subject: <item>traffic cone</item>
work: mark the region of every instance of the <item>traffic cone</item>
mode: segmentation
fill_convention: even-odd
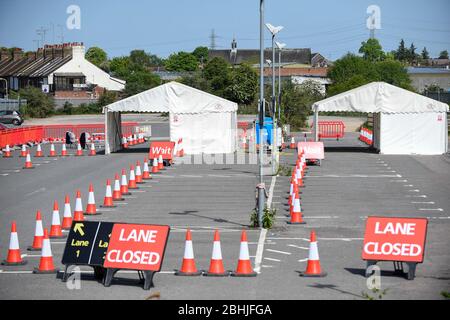
[[[92,183],[90,183],[89,188],[88,202],[85,213],[83,214],[90,215],[99,215],[99,212],[97,212],[95,200],[94,189]]]
[[[295,138],[292,136],[291,138],[290,149],[295,149]]]
[[[59,270],[54,267],[53,257],[52,253],[50,240],[48,234],[48,230],[44,228],[44,235],[42,251],[40,260],[39,267],[34,269],[33,273],[36,274],[54,274],[58,272]]]
[[[294,175],[291,180],[291,184],[289,200],[289,217],[292,216],[294,203],[295,201],[295,194],[298,193],[298,186]]]
[[[317,242],[316,235],[314,229],[311,233],[310,238],[309,257],[308,259],[306,271],[300,273],[300,276],[307,277],[324,277],[328,274],[326,272],[322,271],[321,267]]]
[[[130,193],[128,189],[128,184],[127,180],[126,173],[125,169],[122,169],[121,189],[121,194],[124,195],[131,195],[131,191]]]
[[[127,138],[128,144],[129,146],[133,146],[133,141],[132,136],[130,136]]]
[[[62,144],[61,157],[65,157],[69,155],[67,153],[66,144],[64,143]]]
[[[94,143],[91,143],[91,147],[90,149],[89,156],[96,156],[96,151]]]
[[[103,204],[101,207],[108,208],[112,208],[117,207],[113,204],[113,200],[111,188],[111,183],[110,179],[107,179],[106,191]]]
[[[54,144],[52,143],[50,148],[50,152],[49,157],[55,157],[57,156],[56,153]]]
[[[73,221],[84,221],[84,216],[82,203],[81,194],[80,190],[77,190],[76,197],[75,208],[74,212],[74,216]]]
[[[283,136],[281,136],[281,140],[282,150],[286,149],[286,146],[285,141]]]
[[[224,269],[221,250],[220,239],[219,231],[217,230],[216,229],[214,236],[213,248],[212,257],[210,263],[209,271],[203,274],[206,276],[213,276],[218,277],[223,276],[228,276],[230,272],[226,272]]]
[[[159,155],[158,164],[158,170],[165,170],[164,165],[163,159],[162,155]]]
[[[77,151],[75,155],[76,156],[83,156],[83,154],[84,156],[83,151],[80,144],[78,143],[77,147]]]
[[[241,277],[254,277],[258,274],[252,269],[249,253],[247,235],[245,231],[246,230],[242,231],[240,247],[240,251],[238,263],[237,267],[235,272],[231,272],[230,276]]]
[[[113,201],[123,201],[121,190],[119,178],[119,174],[116,173],[115,178],[114,188],[113,193]]]
[[[64,212],[63,216],[62,229],[65,230],[69,230],[71,229],[72,221],[71,207],[70,203],[70,199],[68,195],[66,195],[65,198]]]
[[[299,164],[296,168],[296,174],[298,187],[304,187],[304,185],[302,176],[303,174],[301,168],[301,164]]]
[[[22,147],[20,157],[22,157],[22,158],[27,156],[27,149],[25,144],[23,144]]]
[[[136,169],[135,180],[137,184],[144,184],[145,182],[143,180],[142,174],[141,170],[140,161],[137,161],[136,165]]]
[[[33,169],[36,168],[32,165],[31,158],[29,151],[27,151],[25,166],[24,165],[23,169]]]
[[[124,149],[128,149],[129,145],[128,147],[128,142],[126,137],[124,135],[122,138],[122,146]]]
[[[137,187],[135,177],[135,172],[133,164],[132,166],[131,164],[130,169],[128,185],[128,189],[139,189],[139,187]]]
[[[145,180],[149,180],[153,178],[151,177],[148,164],[148,160],[146,157],[144,160],[144,165],[143,174],[142,178]]]
[[[67,236],[63,235],[60,221],[60,217],[58,205],[57,201],[54,201],[53,213],[52,218],[52,223],[49,236],[52,239],[59,239],[64,238]]]
[[[294,190],[295,195],[292,212],[291,213],[291,220],[288,222],[286,223],[291,224],[306,224],[303,220],[301,209],[300,199],[299,196],[298,191],[299,190]],[[294,188],[295,189],[295,185]]]
[[[197,276],[202,274],[202,272],[198,270],[197,271],[194,255],[192,240],[191,231],[188,229],[186,233],[185,250],[181,268],[180,270],[176,270],[175,275],[180,276]]]
[[[156,174],[159,173],[158,165],[158,161],[157,158],[155,158],[153,159],[152,174]]]
[[[180,157],[183,157],[184,155],[184,149],[182,143],[183,143],[183,139],[181,137],[180,140],[180,153],[179,151]]]
[[[43,153],[41,147],[41,145],[39,144],[38,143],[37,148],[36,152],[35,157],[43,157]]]
[[[27,261],[23,260],[21,255],[18,238],[17,230],[16,225],[16,221],[13,221],[12,224],[11,228],[10,241],[8,253],[7,258],[2,263],[2,265],[12,266],[23,265],[27,263]]]
[[[28,251],[38,251],[42,249],[42,244],[44,235],[43,231],[43,227],[41,215],[41,213],[38,209],[36,216],[35,233],[33,243],[29,248],[28,246]]]
[[[11,152],[9,144],[7,144],[5,150],[3,154],[3,158],[10,158],[11,156]]]

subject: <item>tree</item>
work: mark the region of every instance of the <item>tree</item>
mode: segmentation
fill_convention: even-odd
[[[21,98],[26,99],[27,103],[25,110],[25,115],[34,118],[44,118],[49,116],[54,113],[54,104],[53,99],[48,96],[42,92],[39,88],[31,87],[27,87],[19,91]]]
[[[208,62],[205,66],[203,70],[203,75],[205,79],[209,81],[212,93],[219,96],[223,96],[225,90],[230,83],[231,77],[230,66],[223,58],[215,57]]]
[[[254,101],[257,92],[258,86],[258,75],[254,69],[250,66],[246,64],[242,64],[231,71],[230,84],[225,90],[225,97],[239,104],[249,105]]]
[[[102,49],[98,47],[92,47],[90,48],[89,48],[85,55],[85,58],[92,63],[98,67],[107,62],[108,58],[106,52]]]
[[[197,59],[200,64],[205,64],[208,60],[209,51],[207,47],[199,46],[201,47],[197,47],[192,53]]]
[[[111,60],[110,61],[110,70],[115,77],[121,78],[123,79],[129,76],[130,72],[130,61],[129,57],[125,56],[121,56],[123,57],[116,57]]]
[[[410,47],[407,51],[407,60],[410,64],[414,63],[417,59],[418,58],[416,53],[416,49],[417,49],[414,45],[414,43],[411,43]]]
[[[396,52],[395,50],[395,58],[400,61],[406,61],[408,57],[408,53],[406,47],[405,48],[405,43],[403,39],[401,39],[401,41],[397,50]]]
[[[439,55],[439,59],[449,59],[449,55],[447,50],[442,50],[444,51],[441,51]]]
[[[429,58],[429,53],[426,48],[427,47],[424,47],[421,54],[421,58],[424,60],[428,60],[430,57]]]
[[[407,90],[414,91],[413,87],[411,85],[411,80],[405,68],[401,62],[397,61],[381,61],[376,64],[376,67],[378,75],[378,81],[382,81],[402,88]]]
[[[181,51],[180,52],[172,54],[169,57],[165,62],[165,66],[166,70],[171,71],[193,71],[197,70],[199,64],[197,59],[193,54]]]
[[[126,79],[127,82],[125,88],[125,96],[131,96],[147,90],[157,86],[161,84],[161,80],[160,77],[154,74],[147,71],[136,71],[129,75]]]
[[[377,71],[375,65],[366,60],[351,53],[348,53],[340,59],[338,59],[328,73],[328,77],[335,83],[342,83],[348,80],[355,75],[360,75],[364,77],[369,82],[373,81],[377,81],[378,77]]]
[[[382,49],[382,47],[377,39],[373,38],[372,38],[365,41],[367,42],[362,42],[361,46],[359,50],[359,53],[363,54],[363,58],[371,62],[383,60],[385,55]]]

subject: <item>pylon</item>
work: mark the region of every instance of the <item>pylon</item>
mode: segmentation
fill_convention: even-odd
[[[84,216],[82,203],[81,194],[80,190],[77,190],[76,197],[75,208],[74,212],[74,216],[73,221],[84,221]]]
[[[63,230],[67,230],[71,229],[72,221],[71,207],[70,203],[70,199],[68,195],[66,195],[65,198],[64,212],[63,216],[62,227]]]
[[[43,231],[43,227],[41,215],[41,213],[38,209],[36,216],[35,233],[33,243],[29,248],[28,246],[28,251],[38,251],[42,249],[42,244],[44,235]]]
[[[39,144],[38,143],[36,152],[35,157],[43,157],[43,153],[41,148],[41,144]]]
[[[59,239],[67,237],[62,233],[62,229],[60,221],[60,216],[59,209],[57,201],[54,201],[53,211],[52,218],[52,222],[49,237],[53,239]]]
[[[299,199],[298,188],[296,191],[294,185],[294,191],[295,197],[293,205],[293,207],[290,217],[291,215],[291,220],[288,222],[286,223],[291,224],[306,224],[303,220],[301,209],[300,198]]]
[[[301,167],[301,166],[300,162],[298,166],[296,166],[296,173],[297,183],[299,187],[304,187],[303,178],[302,179],[303,173]]]
[[[91,147],[90,149],[89,156],[96,156],[96,151],[94,143],[91,143]]]
[[[108,208],[112,208],[116,207],[113,202],[113,200],[111,188],[111,183],[110,179],[107,179],[106,187],[106,191],[103,204],[101,207]]]
[[[235,271],[230,274],[231,276],[240,277],[254,277],[258,274],[252,269],[249,253],[247,235],[244,229],[242,232],[241,238],[239,258],[237,267]]]
[[[127,180],[126,173],[125,169],[122,169],[121,189],[121,194],[124,195],[131,195],[131,191],[130,193],[128,189],[128,184]]]
[[[184,149],[182,143],[183,143],[183,139],[181,137],[180,140],[180,144],[179,151],[180,157],[183,157],[184,155]]]
[[[295,138],[293,137],[291,137],[290,149],[295,149]]]
[[[69,155],[67,153],[66,144],[64,143],[62,144],[61,157],[65,157]]]
[[[162,155],[159,155],[158,162],[158,170],[165,170],[164,165],[163,159]]]
[[[13,221],[12,224],[11,228],[10,241],[8,253],[7,258],[2,263],[2,265],[12,266],[23,265],[27,263],[27,261],[23,260],[21,254],[20,250],[18,237],[16,225],[16,221]]]
[[[132,166],[131,164],[130,169],[128,185],[128,189],[139,189],[139,187],[137,187],[135,177],[135,172],[133,164]]]
[[[180,270],[176,270],[175,275],[180,276],[197,276],[202,274],[202,272],[197,270],[194,255],[192,240],[191,231],[188,229],[186,233],[185,250],[181,268]]]
[[[56,157],[57,155],[56,153],[54,144],[52,143],[50,148],[50,152],[49,157]]]
[[[36,168],[32,165],[31,158],[29,151],[27,151],[25,166],[24,165],[23,169],[33,169]]]
[[[129,145],[128,147],[128,142],[126,137],[124,135],[122,138],[122,146],[124,149],[128,149]]]
[[[292,216],[293,208],[295,200],[295,195],[298,194],[298,187],[296,179],[294,175],[291,179],[291,184],[289,200],[289,217]]]
[[[83,214],[90,215],[99,215],[99,212],[97,212],[95,200],[94,189],[92,183],[90,183],[89,188],[88,202],[85,213]]]
[[[317,243],[316,234],[314,230],[311,233],[310,238],[309,257],[308,259],[306,271],[300,273],[300,276],[309,277],[324,277],[328,274],[321,269],[318,247]]]
[[[54,274],[58,272],[59,270],[54,268],[53,258],[50,240],[48,234],[48,230],[44,228],[44,235],[42,251],[40,260],[39,267],[34,269],[33,273],[36,274]]]
[[[141,170],[140,161],[137,161],[136,166],[135,180],[137,184],[144,184],[145,182],[143,180],[142,174]]]
[[[148,159],[146,157],[144,160],[144,165],[143,174],[142,178],[145,180],[153,179],[152,178],[150,174],[148,163]]]
[[[77,151],[75,156],[81,156],[85,155],[83,153],[83,151],[80,144],[78,143],[77,147]]]
[[[123,201],[121,190],[119,178],[119,174],[116,173],[115,178],[114,188],[113,193],[113,201]]]
[[[228,276],[230,272],[226,272],[224,269],[221,250],[220,239],[219,231],[217,230],[216,229],[214,236],[213,248],[212,257],[210,263],[209,271],[203,274],[206,276],[214,276],[218,277],[222,276]]]
[[[131,135],[127,138],[128,144],[129,146],[133,146],[133,140]]]
[[[157,158],[155,158],[153,159],[152,174],[156,174],[159,173],[158,165],[158,161]]]
[[[22,147],[20,157],[26,157],[27,155],[27,149],[25,144],[23,144]]]
[[[5,150],[3,154],[3,158],[9,158],[11,157],[11,153],[9,144],[7,144]]]

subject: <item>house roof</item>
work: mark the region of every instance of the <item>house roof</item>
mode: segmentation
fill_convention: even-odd
[[[439,68],[421,67],[408,67],[407,70],[408,74],[446,74],[450,75],[450,69],[443,68]]]
[[[282,77],[295,76],[306,76],[325,77],[327,76],[328,68],[321,67],[319,68],[282,68],[280,69],[281,75]],[[264,71],[264,76],[271,76],[272,74],[272,69],[270,68],[265,68]],[[276,70],[274,74],[278,75],[278,70]]]
[[[66,57],[49,55],[49,56],[30,60],[28,57],[24,57],[17,60],[10,59],[0,63],[0,77],[12,76],[21,77],[43,77],[47,76],[71,60],[73,56],[69,55],[65,56]]]
[[[259,49],[237,49],[235,57],[232,54],[231,49],[226,49],[222,50],[209,50],[209,58],[220,57],[224,59],[231,64],[252,63],[259,63],[260,51]],[[311,49],[307,48],[299,48],[297,49],[283,49],[282,54],[282,59],[283,63],[292,63],[311,64]],[[272,59],[272,49],[264,49],[264,59]]]

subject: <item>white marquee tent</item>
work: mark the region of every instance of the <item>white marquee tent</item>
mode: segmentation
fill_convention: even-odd
[[[170,82],[114,103],[104,107],[105,119],[105,150],[106,154],[117,151],[121,148],[121,112],[155,112],[159,113],[168,112],[170,120],[170,141],[178,141],[179,137],[183,139],[183,148],[186,154],[217,153],[232,153],[236,151],[237,140],[237,104],[227,100],[196,89],[176,82]]]
[[[447,113],[450,107],[446,104],[409,91],[383,82],[373,82],[315,103],[312,107],[315,113],[314,122],[317,129],[318,112],[336,112],[340,111],[374,113],[374,147],[384,154],[418,154],[423,155],[442,154],[448,152],[448,130]],[[315,131],[316,141],[318,137]]]

